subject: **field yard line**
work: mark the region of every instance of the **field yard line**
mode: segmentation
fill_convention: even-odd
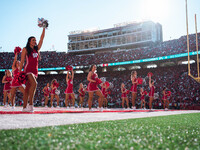
[[[32,128],[39,127],[52,126],[63,125],[80,123],[97,122],[101,121],[118,120],[136,118],[143,118],[148,117],[163,116],[180,114],[195,113],[200,113],[200,111],[193,110],[187,111],[171,111],[151,112],[142,112],[116,113],[73,113],[53,114],[15,114],[9,115],[11,114],[0,115],[0,130],[5,129],[17,129]]]

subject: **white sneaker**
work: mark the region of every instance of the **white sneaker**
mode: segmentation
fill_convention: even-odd
[[[99,111],[103,112],[103,108],[102,106],[99,110]]]
[[[60,108],[60,106],[55,107],[58,108]]]
[[[88,110],[90,111],[95,111],[92,109],[92,108]]]
[[[4,108],[7,108],[6,104],[5,106],[4,104]]]
[[[99,109],[99,107],[96,108]]]
[[[15,108],[15,106],[12,106],[13,111]]]
[[[69,106],[67,106],[67,109],[69,109]]]
[[[29,105],[28,107],[22,109],[22,112],[34,112],[33,107],[33,105]]]
[[[55,107],[51,106],[52,109]]]
[[[46,106],[45,104],[45,108],[48,108],[47,104]]]

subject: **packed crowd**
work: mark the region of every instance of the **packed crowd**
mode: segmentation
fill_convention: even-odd
[[[182,53],[186,53],[187,51],[186,36],[183,36],[178,39],[162,42],[161,44],[147,47],[132,49],[127,49],[118,51],[103,53],[82,55],[78,55],[69,53],[61,52],[41,52],[40,54],[41,58],[39,62],[39,68],[60,67],[65,67],[66,65],[81,66],[87,66],[93,64],[102,64],[109,63],[126,61],[143,59],[148,58],[152,58],[162,56],[177,54]],[[9,53],[5,52],[7,53],[0,53],[0,60],[1,64],[0,69],[11,68],[12,64],[12,61],[14,57],[14,53]],[[190,38],[190,51],[196,51],[196,39],[195,34],[191,34],[189,40]],[[198,41],[200,44],[200,33],[198,33]],[[199,48],[200,50],[200,45]]]
[[[155,86],[156,88],[155,93],[159,94],[155,99],[153,103],[153,108],[163,108],[162,93],[163,87],[165,87],[172,92],[170,99],[170,108],[177,109],[186,109],[192,106],[200,106],[200,94],[199,83],[197,82],[187,75],[187,65],[182,65],[180,66],[166,67],[151,69],[141,69],[137,70],[138,77],[142,77],[144,81],[142,85],[138,85],[138,91],[136,101],[136,107],[140,109],[140,94],[139,90],[141,86],[149,93],[148,80],[147,76],[148,72],[153,72],[153,80],[155,80]],[[124,83],[127,89],[131,88],[130,71],[119,71],[115,72],[108,72],[98,73],[99,77],[106,77],[106,80],[112,83],[115,86],[111,89],[111,93],[108,98],[109,107],[121,107],[121,91],[120,87],[122,82]],[[67,86],[66,81],[66,75],[46,75],[44,76],[40,75],[37,81],[38,85],[34,100],[35,106],[39,106],[43,105],[44,101],[44,94],[42,90],[46,84],[51,82],[54,78],[58,80],[59,84],[60,84],[58,88],[60,91],[60,106],[64,106],[65,95],[64,92]],[[89,84],[87,80],[87,74],[75,74],[74,81],[74,92],[77,96],[76,97],[76,107],[79,101],[78,92],[79,85],[81,82],[85,85]],[[16,100],[17,105],[22,104],[22,96],[18,93]],[[84,107],[87,107],[88,94],[86,94],[84,101]],[[3,98],[3,84],[0,87],[1,97],[1,101]],[[94,98],[93,105],[95,108],[97,105],[97,98]],[[149,97],[147,95],[145,98],[147,105],[148,109],[148,102]],[[131,94],[128,95],[129,101],[131,107]],[[196,73],[195,68],[195,64],[192,68],[194,74]],[[179,68],[177,71],[177,67]],[[55,102],[56,104],[56,99]]]

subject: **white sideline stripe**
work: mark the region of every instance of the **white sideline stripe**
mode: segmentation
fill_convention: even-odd
[[[190,110],[192,111],[169,111],[149,112],[138,112],[118,113],[73,113],[53,114],[8,114],[0,115],[0,130],[5,129],[16,129],[33,128],[37,127],[54,126],[61,125],[74,124],[81,123],[96,122],[114,120],[119,120],[137,118],[144,118],[149,117],[164,116],[182,114],[196,113],[200,113],[200,111],[194,110]]]

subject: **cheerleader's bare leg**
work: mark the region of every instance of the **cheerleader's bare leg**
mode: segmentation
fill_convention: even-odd
[[[55,95],[55,97],[57,101],[57,106],[59,106],[59,96],[57,95]]]
[[[53,105],[53,102],[54,96],[52,93],[51,98],[50,102],[52,108]]]
[[[132,107],[135,107],[135,101],[137,93],[133,93],[132,91]]]
[[[4,106],[6,106],[6,101],[7,95],[7,91],[2,92],[4,93],[3,102]]]
[[[29,83],[30,83],[29,94],[29,101],[30,105],[33,105],[33,102],[36,89],[37,85],[36,79],[35,78],[33,74],[29,74],[27,75],[28,79]]]
[[[102,93],[99,89],[97,92],[96,90],[96,95],[100,96],[99,97],[98,101],[99,103],[99,108],[103,107],[102,106],[103,98],[104,98]]]
[[[93,108],[92,107],[92,101],[94,92],[87,92],[89,93],[88,104],[89,109]]]
[[[75,106],[75,98],[74,94],[71,94],[72,100],[72,104],[74,108]]]
[[[124,97],[122,97],[122,108],[124,108]]]
[[[67,93],[65,96],[65,104],[66,108],[68,105],[68,101],[69,95]]]
[[[129,108],[129,104],[127,96],[125,99],[126,101],[127,108]]]

